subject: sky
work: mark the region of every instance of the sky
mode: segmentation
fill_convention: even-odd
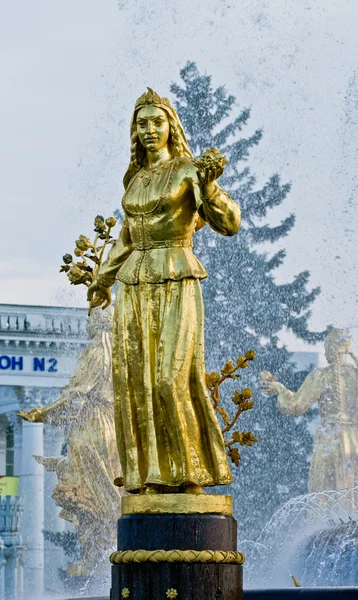
[[[293,187],[286,201],[269,216],[273,225],[292,212],[296,214],[296,227],[280,244],[266,249],[271,252],[285,246],[288,257],[276,275],[278,283],[287,281],[304,269],[311,271],[310,286],[321,286],[322,292],[312,308],[311,329],[320,330],[328,324],[351,328],[356,350],[358,345],[357,282],[358,181],[357,176],[358,131],[358,5],[356,0],[191,0],[151,2],[144,0],[43,0],[3,2],[1,6],[0,43],[0,186],[2,234],[2,251],[0,255],[0,303],[85,306],[85,288],[69,286],[65,275],[58,272],[63,253],[72,251],[78,234],[91,234],[93,218],[98,213],[109,217],[120,204],[123,176],[129,157],[129,121],[135,100],[149,86],[170,97],[169,87],[188,60],[196,61],[200,71],[212,75],[214,86],[223,85],[236,97],[235,112],[249,106],[253,114],[243,134],[248,135],[261,126],[265,135],[248,162],[260,186],[276,171]],[[305,345],[286,335],[282,336],[292,350],[303,350]]]

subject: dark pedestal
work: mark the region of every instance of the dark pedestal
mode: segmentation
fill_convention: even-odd
[[[220,562],[133,562],[112,565],[112,600],[121,600],[126,597],[130,600],[212,600],[242,600],[242,566],[238,564],[227,564]],[[189,515],[179,514],[139,514],[123,516],[118,522],[118,551],[150,550],[180,550],[237,552],[237,530],[235,518],[227,515],[209,514],[193,514]]]

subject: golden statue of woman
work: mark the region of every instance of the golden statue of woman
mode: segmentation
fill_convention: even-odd
[[[240,208],[215,181],[223,172],[222,166],[196,168],[179,117],[169,101],[149,89],[136,103],[131,125],[131,158],[124,180],[125,192],[122,203],[125,216],[119,237],[89,288],[88,297],[92,304],[108,306],[111,301],[110,287],[118,280],[119,284],[115,307],[113,338],[113,375],[116,436],[126,490],[133,493],[202,492],[204,487],[230,483],[232,479],[226,456],[223,437],[205,384],[204,344],[204,317],[200,280],[207,277],[207,272],[192,253],[193,234],[207,223],[217,233],[230,236],[236,234],[240,226]]]

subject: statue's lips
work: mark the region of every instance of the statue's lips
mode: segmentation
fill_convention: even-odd
[[[153,137],[149,138],[145,138],[145,141],[148,143],[154,142],[158,141],[158,138],[156,137]]]

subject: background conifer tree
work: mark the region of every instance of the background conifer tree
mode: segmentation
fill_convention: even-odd
[[[200,74],[194,62],[188,62],[180,73],[180,82],[171,84],[171,90],[192,151],[198,156],[206,149],[215,145],[230,160],[219,182],[240,205],[242,212],[242,226],[238,235],[233,238],[222,237],[206,227],[195,236],[195,253],[209,271],[209,278],[203,282],[206,322],[206,362],[208,370],[218,370],[227,359],[236,357],[247,350],[254,349],[258,355],[243,382],[254,387],[256,405],[254,410],[246,414],[241,424],[243,429],[252,429],[261,441],[251,449],[244,449],[241,467],[233,467],[235,502],[240,522],[241,537],[253,538],[276,509],[290,498],[306,492],[312,439],[307,425],[314,412],[297,419],[283,416],[277,409],[275,401],[260,394],[257,385],[257,374],[262,370],[269,370],[291,389],[297,389],[308,372],[298,372],[287,349],[279,345],[278,334],[285,327],[302,340],[313,343],[323,339],[325,332],[317,333],[309,330],[310,307],[319,293],[319,288],[308,290],[309,271],[305,271],[294,276],[290,282],[283,284],[275,283],[275,271],[284,261],[286,251],[280,250],[272,255],[259,251],[260,244],[269,242],[273,243],[288,235],[295,223],[295,214],[290,214],[277,226],[270,226],[268,219],[269,210],[285,201],[291,185],[281,183],[279,175],[274,174],[261,189],[257,189],[255,178],[246,164],[250,150],[260,142],[263,132],[257,129],[251,137],[242,137],[240,133],[250,118],[250,109],[246,109],[229,121],[235,102],[234,96],[228,94],[224,86],[213,89],[210,76]]]

